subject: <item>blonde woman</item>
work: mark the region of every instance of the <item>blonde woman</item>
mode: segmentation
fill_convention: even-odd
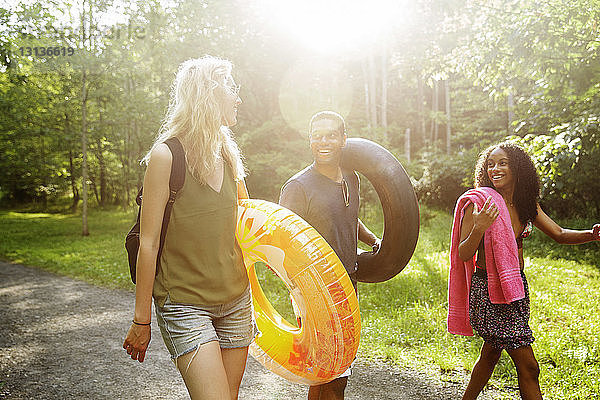
[[[157,321],[165,344],[182,376],[192,399],[236,399],[245,367],[248,347],[257,332],[252,317],[249,285],[240,250],[234,235],[237,218],[237,197],[236,182],[243,182],[244,172],[240,152],[228,129],[237,122],[237,108],[241,101],[238,95],[239,89],[232,77],[232,63],[218,58],[207,56],[181,63],[173,86],[171,102],[161,132],[143,161],[147,162],[141,211],[140,246],[137,264],[137,280],[134,318],[123,345],[132,359],[143,362],[151,336],[151,303],[154,298]],[[185,182],[174,203],[159,263],[157,259],[163,214],[169,195],[169,179],[173,157],[165,140],[176,137],[183,146],[186,162]]]

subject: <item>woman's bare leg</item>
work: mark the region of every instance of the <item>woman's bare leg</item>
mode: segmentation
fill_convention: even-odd
[[[526,346],[511,350],[507,350],[515,365],[517,371],[520,393],[523,400],[541,400],[542,396],[539,381],[539,374],[540,372],[539,365],[536,359],[531,346]]]
[[[240,385],[242,380],[246,365],[248,351],[248,347],[243,347],[241,348],[222,348],[221,353],[224,367],[228,382],[231,398],[233,400],[237,400]]]
[[[199,346],[197,350],[185,354],[177,358],[176,364],[184,380],[190,396],[192,400],[221,400],[231,398],[231,395],[226,372],[222,358],[221,349],[218,341],[212,341]]]
[[[498,350],[486,342],[484,343],[481,350],[480,356],[473,369],[468,385],[462,398],[462,400],[475,400],[489,380],[498,361],[501,355],[502,350]]]

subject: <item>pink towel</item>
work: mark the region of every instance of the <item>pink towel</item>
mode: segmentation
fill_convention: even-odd
[[[524,286],[521,278],[517,247],[508,209],[501,195],[493,189],[487,186],[467,191],[458,199],[454,214],[454,218],[451,236],[449,283],[448,298],[449,303],[448,318],[448,331],[455,334],[472,336],[473,332],[469,319],[469,294],[472,276],[475,266],[475,256],[466,262],[462,261],[458,255],[458,248],[460,241],[460,226],[466,207],[471,203],[476,203],[480,211],[489,195],[499,209],[500,213],[498,217],[486,231],[484,238],[484,245],[486,257],[486,266],[488,281],[488,290],[491,302],[497,304],[506,304],[525,297]]]

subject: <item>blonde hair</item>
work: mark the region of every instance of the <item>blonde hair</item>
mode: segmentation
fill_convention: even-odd
[[[171,137],[178,137],[185,150],[187,167],[195,178],[202,183],[206,183],[208,177],[214,172],[218,159],[222,156],[232,168],[235,179],[239,180],[245,178],[245,171],[240,150],[233,138],[230,129],[222,124],[223,118],[221,97],[224,92],[215,91],[220,86],[223,91],[225,80],[231,75],[232,62],[215,57],[206,55],[200,58],[187,60],[180,65],[171,90],[171,97],[167,112],[157,136],[150,150],[141,161],[147,164],[154,149]]]

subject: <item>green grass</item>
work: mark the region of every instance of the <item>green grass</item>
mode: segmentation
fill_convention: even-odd
[[[449,235],[451,215],[426,208],[421,210],[421,231],[416,251],[409,265],[398,275],[387,282],[376,284],[359,284],[362,321],[360,357],[388,359],[403,366],[428,370],[446,380],[465,383],[478,356],[482,339],[452,335],[446,332],[446,309]],[[536,338],[533,347],[541,368],[541,385],[546,399],[581,399],[596,398],[600,393],[600,274],[597,262],[600,257],[600,245],[596,243],[580,246],[560,246],[546,239],[540,231],[535,230],[533,236],[525,242],[526,271],[530,285],[532,312],[530,323]],[[81,216],[75,215],[11,212],[0,212],[0,223],[3,233],[0,243],[0,257],[16,262],[35,266],[104,286],[132,289],[123,244],[125,234],[133,222],[134,212],[92,211],[89,217],[90,237],[81,237]],[[295,319],[286,289],[276,276],[263,266],[257,266],[257,272],[267,296],[284,317],[293,323]],[[509,357],[504,353],[489,384],[500,389],[508,396],[517,394],[517,383],[515,370]],[[382,224],[380,211],[366,208],[361,211],[361,219],[377,233],[381,233]],[[563,224],[570,227],[590,227],[589,220]]]
[[[65,214],[29,213],[2,211],[0,217],[3,235],[0,241],[0,257],[18,263],[35,266],[63,275],[71,276],[92,283],[108,287],[129,288],[134,287],[130,280],[124,243],[125,234],[133,224],[135,216],[133,212],[111,211],[91,211],[88,218],[90,236],[83,237],[81,215]]]
[[[388,358],[404,365],[439,369],[448,381],[464,380],[476,361],[482,343],[481,339],[451,335],[446,332],[446,314],[447,278],[449,266],[449,235],[451,218],[449,214],[426,211],[430,214],[422,224],[418,246],[408,267],[399,275],[385,283],[360,286],[360,301],[363,320],[363,337],[361,351],[368,356]],[[530,324],[537,339],[533,346],[541,368],[541,385],[547,399],[588,399],[600,394],[600,275],[597,265],[584,260],[598,260],[600,255],[598,243],[586,244],[578,253],[577,246],[550,245],[541,232],[536,230],[533,237],[525,245],[526,256],[530,246],[538,257],[526,258],[526,271],[530,285],[532,312]],[[518,386],[515,369],[508,355],[504,353],[490,384],[500,388],[514,388]],[[550,254],[541,258],[539,254]]]

